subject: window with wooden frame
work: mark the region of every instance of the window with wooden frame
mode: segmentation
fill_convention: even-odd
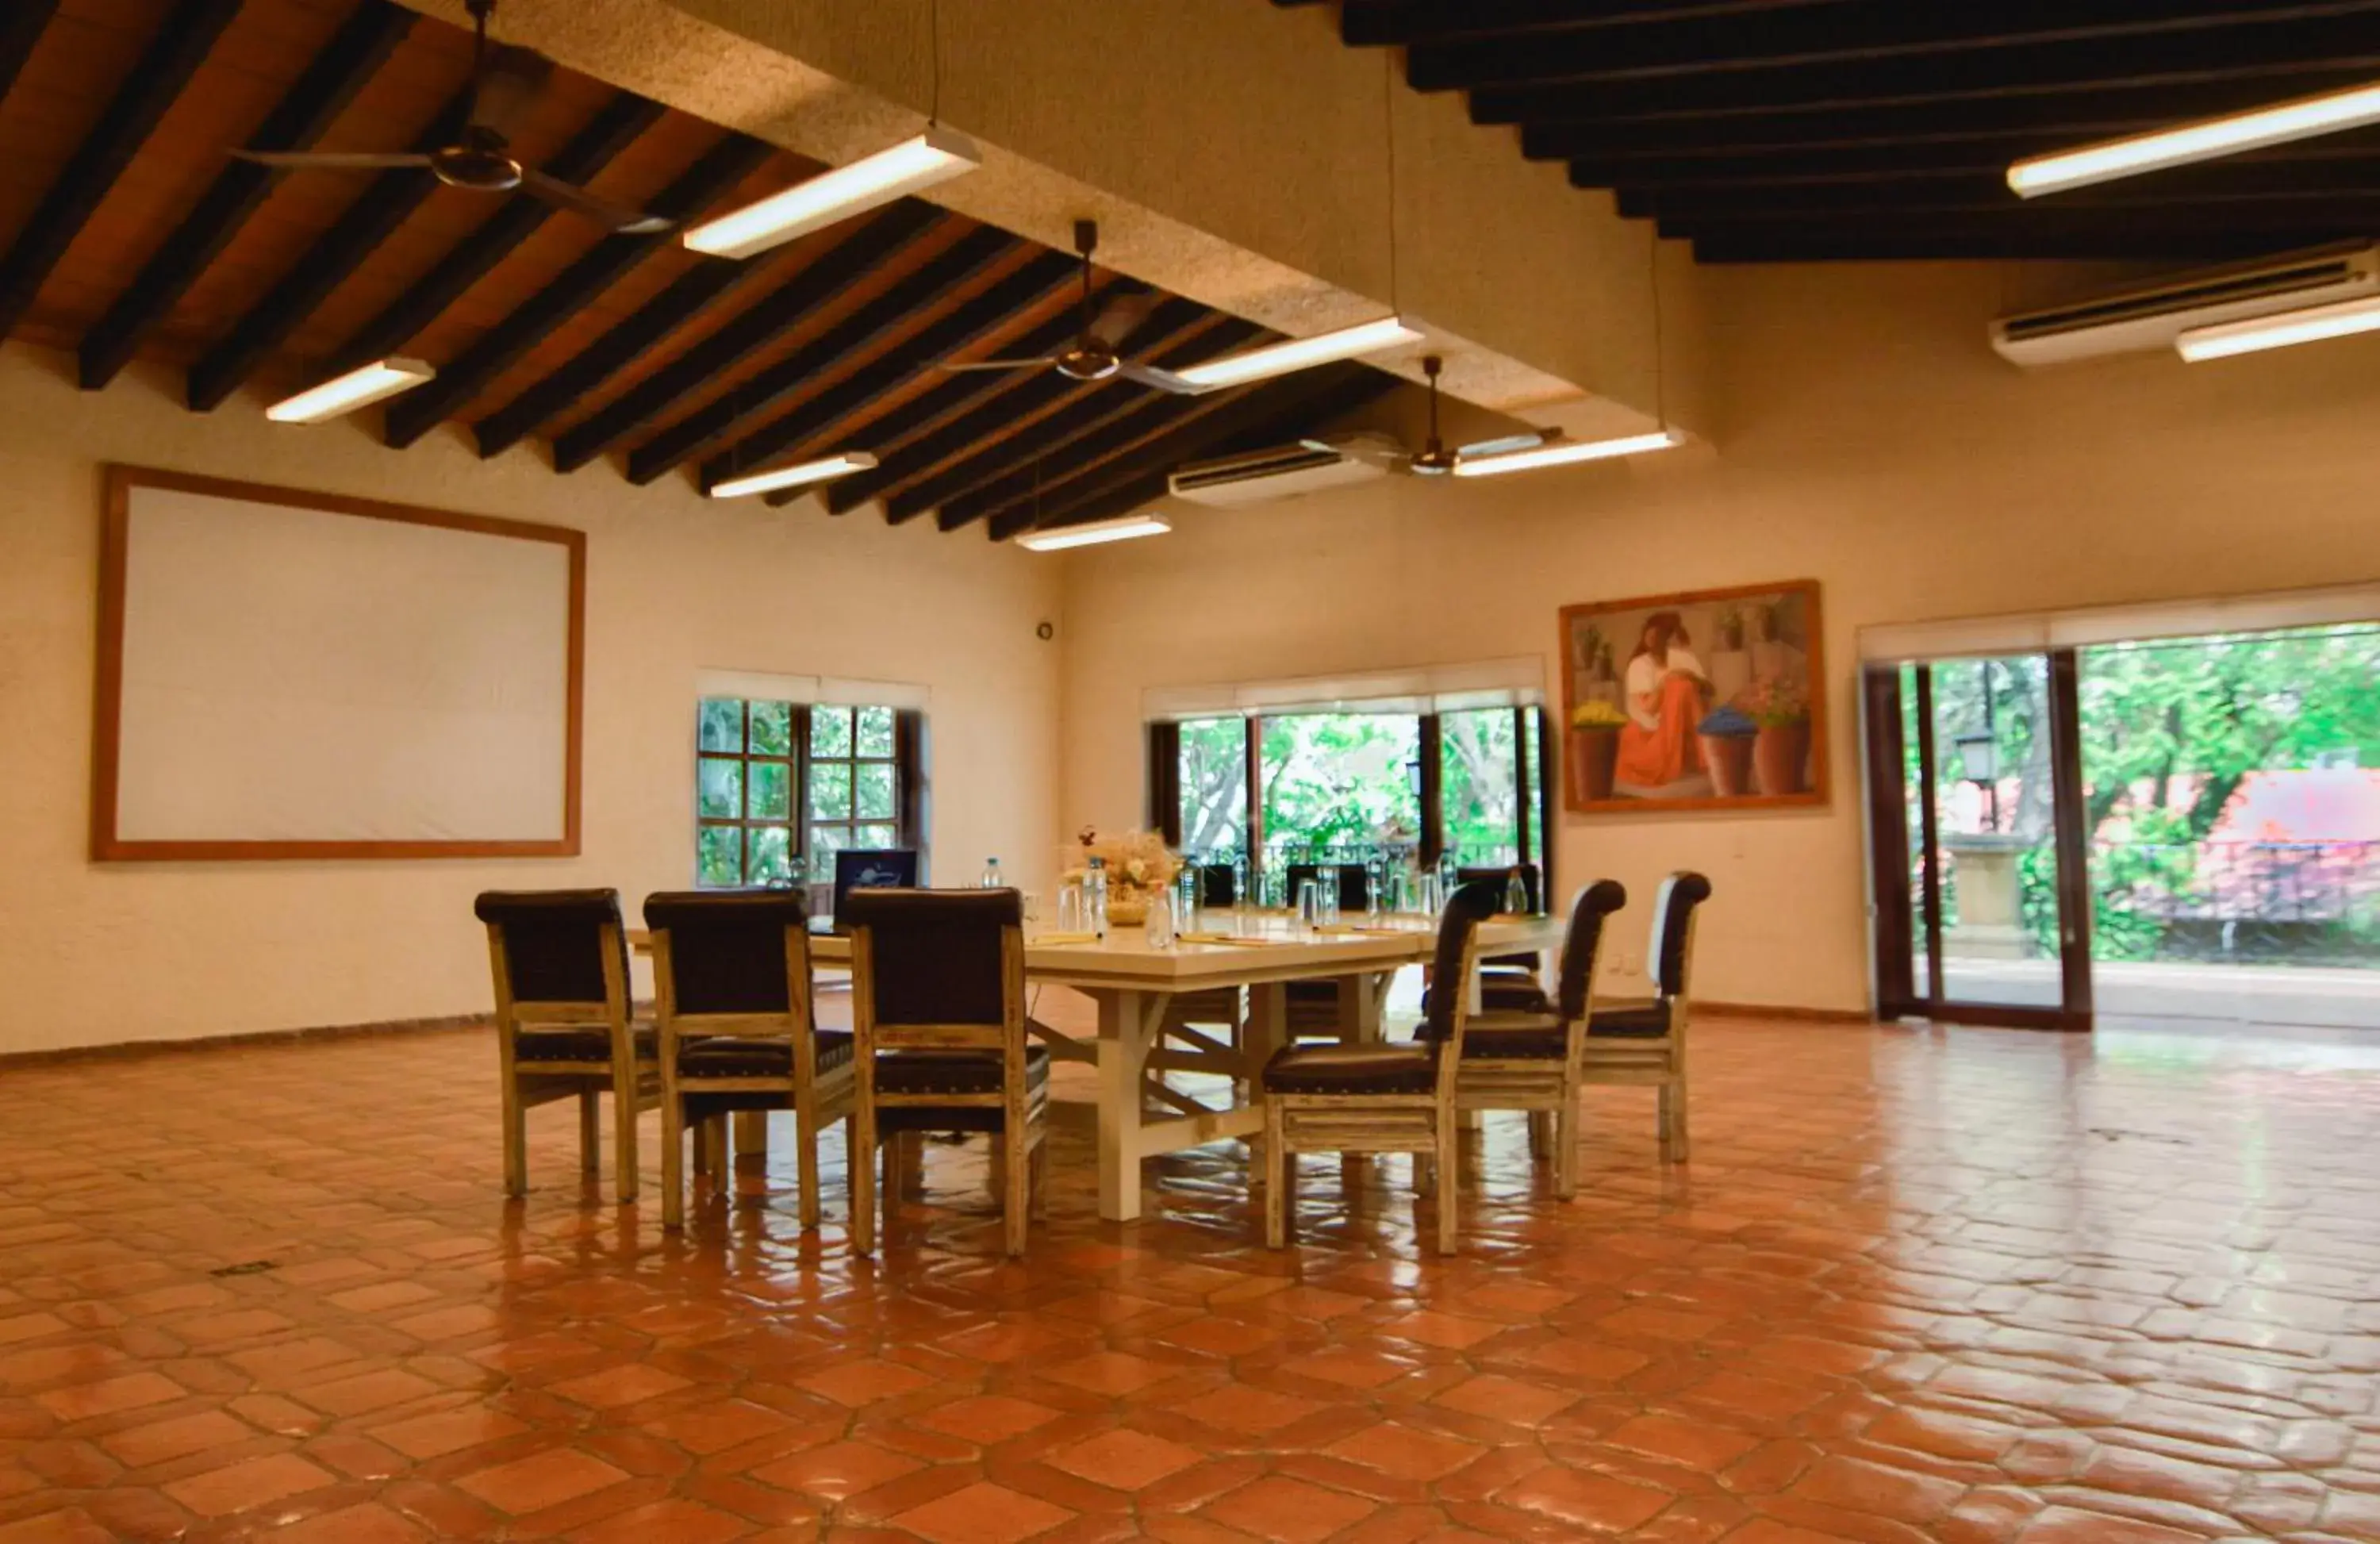
[[[696,881],[705,888],[791,883],[799,875],[814,882],[831,874],[835,851],[916,846],[918,828],[920,714],[886,706],[798,703],[729,697],[704,697],[699,707],[697,754]]]

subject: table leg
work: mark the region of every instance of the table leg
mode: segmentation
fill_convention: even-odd
[[[767,1158],[768,1113],[764,1111],[743,1111],[735,1112],[734,1122],[735,1171],[739,1173],[765,1174]]]
[[[1378,1042],[1381,1038],[1381,993],[1375,975],[1366,974],[1337,978],[1339,1019],[1342,1043],[1366,1044]]]
[[[1099,1010],[1098,1064],[1099,1067],[1098,1149],[1100,1216],[1109,1221],[1135,1221],[1140,1214],[1142,1085],[1148,1045],[1147,994],[1135,991],[1102,990],[1094,993]]]

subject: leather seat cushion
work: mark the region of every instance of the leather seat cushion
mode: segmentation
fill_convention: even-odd
[[[878,1093],[907,1096],[997,1094],[1001,1089],[1002,1071],[999,1053],[990,1051],[962,1049],[882,1052],[878,1054],[875,1081]],[[1004,1127],[1005,1108],[998,1105],[879,1105],[876,1119],[880,1131],[995,1132]],[[1026,1049],[1026,1093],[1028,1109],[1046,1100],[1050,1062],[1047,1047],[1036,1045]]]
[[[1587,1028],[1589,1038],[1661,1039],[1669,1033],[1670,1018],[1669,1004],[1666,1000],[1633,1000],[1609,1002],[1598,1001],[1593,1004]]]
[[[678,1073],[688,1078],[793,1076],[793,1045],[784,1039],[712,1037],[682,1043],[678,1054]],[[853,1056],[852,1036],[844,1031],[823,1030],[815,1032],[817,1071],[824,1073],[848,1064]]]
[[[1481,979],[1481,1006],[1484,1011],[1540,1014],[1550,1014],[1553,1010],[1550,1000],[1534,977],[1488,975],[1483,973]],[[1426,990],[1422,1007],[1427,1014],[1431,995]]]
[[[1437,1071],[1433,1047],[1413,1044],[1338,1045],[1333,1044],[1284,1046],[1268,1062],[1261,1078],[1267,1093],[1366,1095],[1427,1094],[1435,1090]]]
[[[522,1029],[516,1034],[516,1058],[519,1063],[570,1062],[608,1062],[612,1054],[610,1033],[601,1028],[576,1027],[552,1029]],[[655,1031],[649,1026],[638,1025],[630,1030],[638,1061],[651,1062],[658,1057]]]

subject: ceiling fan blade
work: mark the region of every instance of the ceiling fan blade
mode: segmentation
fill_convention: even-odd
[[[1159,303],[1160,298],[1154,291],[1143,290],[1131,293],[1112,295],[1104,303],[1089,325],[1088,335],[1111,349],[1114,349],[1147,320]]]
[[[1170,393],[1183,395],[1200,395],[1204,389],[1170,371],[1152,366],[1127,361],[1119,364],[1117,377]]]
[[[939,366],[942,371],[955,372],[965,371],[1004,371],[1049,367],[1056,362],[1055,358],[1035,358],[1031,359],[1001,359],[967,361],[941,361]]]
[[[1548,436],[1542,432],[1524,432],[1463,444],[1456,448],[1456,454],[1463,457],[1487,456],[1536,448],[1547,442]]]
[[[674,223],[668,219],[615,204],[577,186],[549,176],[533,168],[523,168],[521,189],[558,207],[608,226],[614,234],[634,235],[651,234],[669,229]]]
[[[430,155],[408,152],[264,152],[236,148],[229,152],[233,157],[261,164],[288,170],[368,170],[431,166]]]
[[[1385,436],[1367,433],[1340,437],[1304,437],[1297,442],[1301,447],[1378,466],[1392,470],[1403,470],[1410,465],[1411,452]]]

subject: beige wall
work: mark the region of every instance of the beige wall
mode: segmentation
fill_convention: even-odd
[[[632,490],[606,467],[558,478],[528,449],[483,463],[451,432],[396,454],[353,423],[302,429],[270,425],[244,400],[206,417],[186,412],[158,383],[128,377],[103,394],[79,393],[61,357],[14,346],[0,351],[0,1052],[437,1015],[484,1009],[489,998],[484,938],[468,914],[471,894],[490,886],[615,885],[632,911],[646,893],[692,881],[692,725],[696,672],[710,667],[925,683],[935,770],[930,841],[943,875],[971,876],[991,851],[1026,869],[1053,854],[1057,650],[1034,638],[1035,624],[1058,613],[1058,567],[1049,559],[915,526],[894,531],[871,516],[830,520],[813,505],[708,505],[676,483]],[[565,525],[589,531],[583,857],[573,860],[99,866],[85,857],[101,463],[118,460]]]
[[[1706,287],[1716,444],[1637,462],[1446,485],[1401,480],[1235,514],[1184,509],[1171,538],[1087,551],[1068,559],[1062,820],[1112,823],[1141,818],[1140,692],[1146,687],[1542,653],[1555,676],[1555,612],[1562,603],[1811,576],[1824,581],[1834,772],[1831,807],[1808,814],[1566,818],[1559,849],[1564,886],[1609,873],[1641,897],[1673,866],[1706,869],[1717,888],[1701,936],[1700,992],[1709,999],[1843,1009],[1866,1003],[1867,965],[1853,669],[1855,629],[1864,624],[2315,585],[2380,578],[2380,343],[2356,340],[2196,367],[2162,354],[2028,375],[2000,362],[1982,341],[2008,280],[1984,268],[1716,270]]]

